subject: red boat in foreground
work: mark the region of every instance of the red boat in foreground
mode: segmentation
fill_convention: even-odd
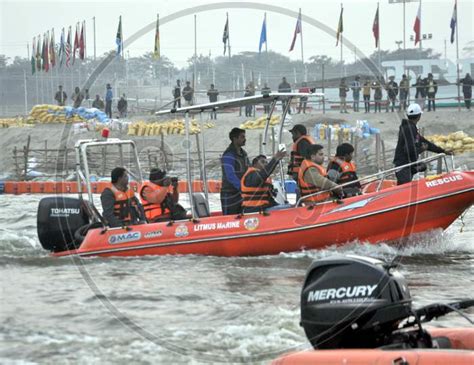
[[[192,193],[192,186],[188,187],[191,211],[188,220],[137,225],[121,228],[107,228],[93,202],[88,157],[92,148],[118,148],[121,156],[120,166],[134,163],[137,172],[131,175],[139,185],[142,181],[140,165],[134,142],[110,139],[79,141],[76,145],[76,152],[79,199],[60,197],[42,199],[38,213],[38,230],[40,241],[45,249],[51,250],[55,256],[79,255],[84,256],[126,256],[184,254],[231,256],[271,255],[279,253],[323,248],[330,245],[347,243],[356,240],[374,243],[399,240],[412,234],[440,228],[445,229],[474,203],[474,172],[453,171],[419,180],[397,187],[387,179],[394,174],[395,168],[361,179],[361,184],[366,185],[363,195],[308,207],[296,205],[291,208],[262,213],[223,216],[220,212],[209,212],[208,193]],[[86,186],[89,200],[83,199],[81,186]],[[443,156],[439,155],[423,161],[442,160]],[[272,99],[275,103],[282,94],[275,94]],[[185,109],[186,127],[190,126]],[[193,180],[188,170],[188,183]],[[133,157],[124,162],[124,155]],[[131,153],[125,154],[127,148]]]

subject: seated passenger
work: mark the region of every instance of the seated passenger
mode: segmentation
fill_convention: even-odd
[[[355,163],[352,160],[354,151],[354,147],[348,143],[343,143],[336,148],[336,156],[330,160],[327,169],[327,178],[338,184],[344,184],[349,182],[358,180]],[[361,186],[359,182],[357,182],[344,186],[343,189],[344,197],[349,197],[359,195],[361,194]]]
[[[116,227],[146,223],[143,208],[139,200],[135,195],[134,191],[128,187],[129,178],[125,168],[121,167],[115,167],[111,173],[111,180],[112,184],[110,188],[105,188],[100,197],[103,209],[103,216],[110,227]]]
[[[155,168],[150,171],[149,182],[144,182],[140,191],[140,196],[143,202],[146,217],[149,222],[153,222],[186,219],[186,212],[184,208],[178,204],[179,199],[178,182],[177,178],[173,179],[167,176],[165,171]]]
[[[298,173],[298,185],[301,192],[301,198],[324,190],[332,190],[336,196],[341,197],[342,195],[342,188],[327,178],[326,177],[326,171],[322,165],[324,158],[323,146],[317,144],[313,144],[307,149],[302,163]],[[323,193],[314,195],[302,200],[307,205],[315,204],[330,199],[330,192],[325,192]]]
[[[241,180],[241,186],[242,208],[243,213],[258,212],[277,205],[277,204],[273,197],[273,186],[270,176],[281,159],[285,156],[286,152],[284,151],[278,151],[272,159],[268,163],[266,156],[260,155],[254,158],[252,162],[252,166],[248,168]]]

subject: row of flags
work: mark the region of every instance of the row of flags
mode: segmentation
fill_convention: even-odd
[[[59,44],[56,44],[55,37],[54,28],[43,35],[43,39],[41,41],[41,34],[37,37],[33,37],[31,60],[31,68],[32,74],[41,71],[47,72],[55,66],[63,67],[63,65],[69,67],[74,64],[77,58],[84,61],[86,53],[85,26],[85,21],[83,21],[81,27],[80,22],[76,24],[73,44],[71,40],[72,29],[71,25],[68,30],[67,38],[66,39],[64,27],[62,30]]]
[[[57,59],[61,68],[64,63],[66,67],[72,66],[77,58],[84,60],[86,52],[85,31],[85,21],[83,21],[81,27],[80,22],[76,24],[73,43],[71,40],[72,28],[70,25],[66,39],[64,27],[62,30],[59,44],[56,45],[55,40],[54,29],[44,34],[41,43],[41,36],[33,37],[31,62],[32,74],[38,71],[43,71],[47,72],[57,65]],[[116,38],[116,56],[123,56],[123,43],[122,18],[120,15]],[[372,27],[372,31],[375,41],[375,48],[379,47],[380,43],[379,12],[378,4]],[[160,46],[159,15],[158,13],[156,24],[153,55],[155,59],[161,58]],[[302,17],[300,11],[297,20],[289,51],[294,51],[296,41],[298,34],[302,37]],[[415,33],[415,47],[421,38],[421,3],[420,3],[413,29]],[[224,56],[228,50],[230,54],[229,30],[229,19],[227,15],[222,38],[224,45]],[[451,32],[451,44],[455,39],[455,33],[457,25],[457,0],[455,0],[453,12],[450,24]],[[259,44],[259,52],[261,52],[263,45],[267,46],[267,37],[266,14],[265,14],[261,30]],[[343,21],[343,8],[342,5],[337,27],[336,40],[336,46],[338,46],[340,41],[342,47]]]

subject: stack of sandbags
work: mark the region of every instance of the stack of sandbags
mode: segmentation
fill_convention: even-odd
[[[255,120],[249,120],[240,125],[241,130],[242,129],[264,129],[264,128],[266,124],[267,116],[263,116]],[[277,125],[280,121],[280,116],[276,115],[275,115],[271,117],[270,124],[272,126]]]
[[[85,121],[81,116],[75,115],[68,117],[66,113],[66,107],[62,106],[43,104],[39,105],[35,105],[30,112],[30,118],[36,122],[45,123],[81,123]]]
[[[154,136],[162,134],[163,135],[185,135],[185,127],[184,120],[180,119],[175,119],[167,122],[152,122],[138,121],[133,123],[129,125],[128,130],[128,135],[141,136]],[[192,120],[190,124],[190,134],[199,134],[201,131],[196,121]],[[211,123],[204,124],[204,128],[213,128],[215,125]]]
[[[466,152],[470,152],[474,151],[474,138],[462,131],[458,131],[447,135],[434,135],[426,137],[429,141],[434,143],[440,147],[444,149],[451,150],[456,154],[461,154]]]

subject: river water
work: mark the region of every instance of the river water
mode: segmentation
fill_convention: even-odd
[[[401,248],[384,244],[374,245],[354,243],[338,248],[250,258],[228,258],[193,256],[164,256],[160,257],[61,259],[51,257],[41,247],[36,236],[36,209],[41,196],[27,195],[20,196],[2,195],[0,199],[0,266],[1,288],[0,327],[0,363],[15,364],[48,363],[112,364],[243,363],[266,363],[283,352],[310,348],[300,324],[299,298],[303,277],[312,260],[338,253],[356,254],[388,259],[401,255],[400,271],[407,277],[415,307],[436,301],[447,302],[471,296],[474,291],[474,210],[469,211],[461,222],[459,218],[446,232],[436,231],[423,234]],[[456,314],[451,314],[432,324],[436,326],[469,326],[468,322]],[[474,311],[468,309],[467,314],[473,317]]]

